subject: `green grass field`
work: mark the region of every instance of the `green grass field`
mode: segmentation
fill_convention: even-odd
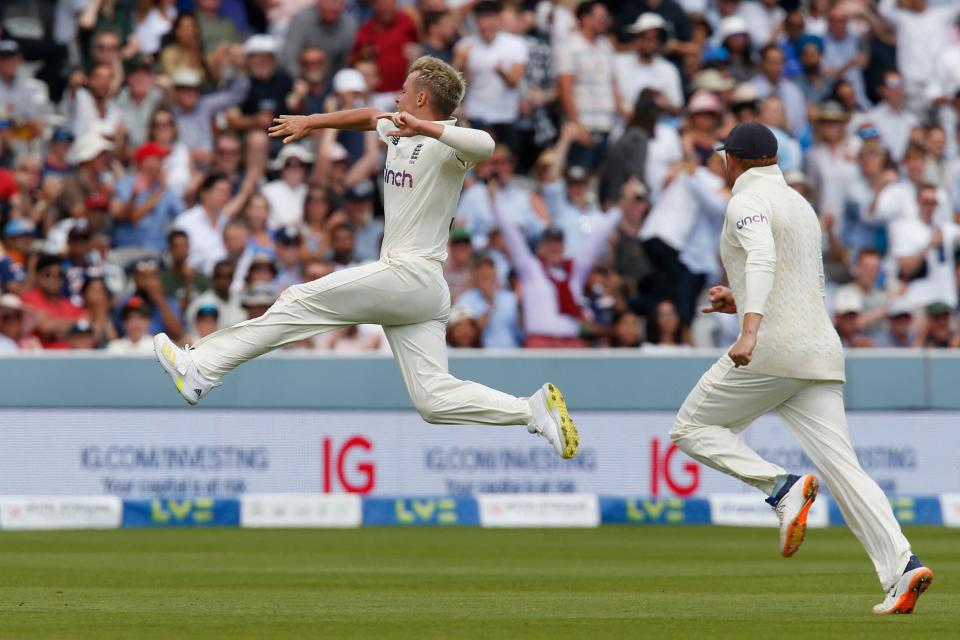
[[[587,530],[381,529],[329,530],[131,530],[0,534],[0,638],[419,638],[641,638],[645,637],[814,638],[958,637],[960,628],[960,555],[956,530],[920,527],[907,532],[917,550],[938,575],[913,616],[879,618],[868,612],[881,595],[869,562],[847,529],[811,530],[804,548],[792,560],[778,557],[775,530],[704,527],[605,527]]]

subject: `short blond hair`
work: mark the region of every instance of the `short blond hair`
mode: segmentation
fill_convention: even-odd
[[[456,110],[464,96],[466,88],[466,82],[461,73],[445,62],[435,57],[429,56],[422,56],[413,62],[409,70],[410,74],[417,73],[414,83],[417,89],[425,91],[430,95],[431,102],[434,108],[440,115],[448,117]]]

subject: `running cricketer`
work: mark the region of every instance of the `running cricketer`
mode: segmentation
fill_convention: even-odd
[[[321,128],[361,131],[375,130],[388,149],[384,173],[385,226],[380,259],[373,263],[336,272],[315,281],[288,287],[264,315],[216,332],[183,350],[162,333],[153,340],[157,358],[189,405],[197,404],[229,372],[249,360],[288,344],[340,327],[361,324],[382,324],[414,406],[426,422],[439,424],[527,425],[529,432],[543,436],[564,459],[578,454],[578,435],[562,395],[554,384],[545,384],[529,398],[514,397],[476,383],[459,380],[448,372],[445,338],[451,298],[442,272],[450,226],[467,170],[493,153],[494,141],[486,132],[456,126],[452,114],[465,94],[465,82],[457,71],[438,59],[424,56],[414,62],[396,100],[396,114],[365,108],[305,116],[280,116],[268,134],[290,144]]]
[[[881,488],[861,469],[849,437],[843,404],[844,358],[840,341],[825,308],[820,223],[809,202],[786,184],[777,163],[777,142],[772,132],[760,123],[747,123],[733,128],[725,143],[727,180],[734,193],[727,207],[719,251],[731,288],[717,286],[709,291],[710,306],[703,312],[738,313],[741,331],[737,342],[700,380],[681,406],[670,436],[679,448],[695,459],[765,492],[780,521],[780,550],[787,558],[797,551],[804,538],[808,512],[818,492],[818,479],[810,474],[798,477],[761,458],[739,435],[757,418],[772,409],[782,418],[831,489],[849,527],[864,546],[877,571],[886,598],[872,609],[877,614],[912,613],[918,598],[932,582],[933,574],[913,553]]]

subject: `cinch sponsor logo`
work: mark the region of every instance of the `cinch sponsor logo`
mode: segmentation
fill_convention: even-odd
[[[752,223],[768,223],[769,221],[765,215],[761,213],[762,214],[755,214],[751,216],[745,216],[740,218],[736,223],[737,229],[742,229]]]
[[[385,169],[384,174],[384,183],[394,186],[404,188],[408,188],[412,189],[414,186],[414,179],[412,174],[405,170],[403,171],[397,171],[390,169]]]

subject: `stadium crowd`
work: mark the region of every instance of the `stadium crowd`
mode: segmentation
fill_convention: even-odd
[[[813,203],[822,223],[828,307],[846,347],[959,347],[960,143],[960,3],[955,0],[526,0],[5,0],[0,7],[0,351],[66,348],[149,354],[156,331],[188,344],[223,326],[262,314],[285,287],[377,258],[382,231],[383,152],[374,132],[320,131],[301,143],[284,146],[265,132],[276,116],[370,106],[390,111],[409,64],[421,55],[437,56],[463,71],[469,86],[458,120],[493,134],[497,149],[468,176],[452,230],[445,270],[453,298],[447,341],[456,348],[609,347],[656,349],[725,346],[737,338],[737,317],[699,314],[706,286],[723,281],[717,249],[727,198],[723,160],[714,150],[737,122],[759,121],[775,131],[785,180]],[[363,326],[329,333],[290,347],[345,352],[388,349],[380,327]]]

